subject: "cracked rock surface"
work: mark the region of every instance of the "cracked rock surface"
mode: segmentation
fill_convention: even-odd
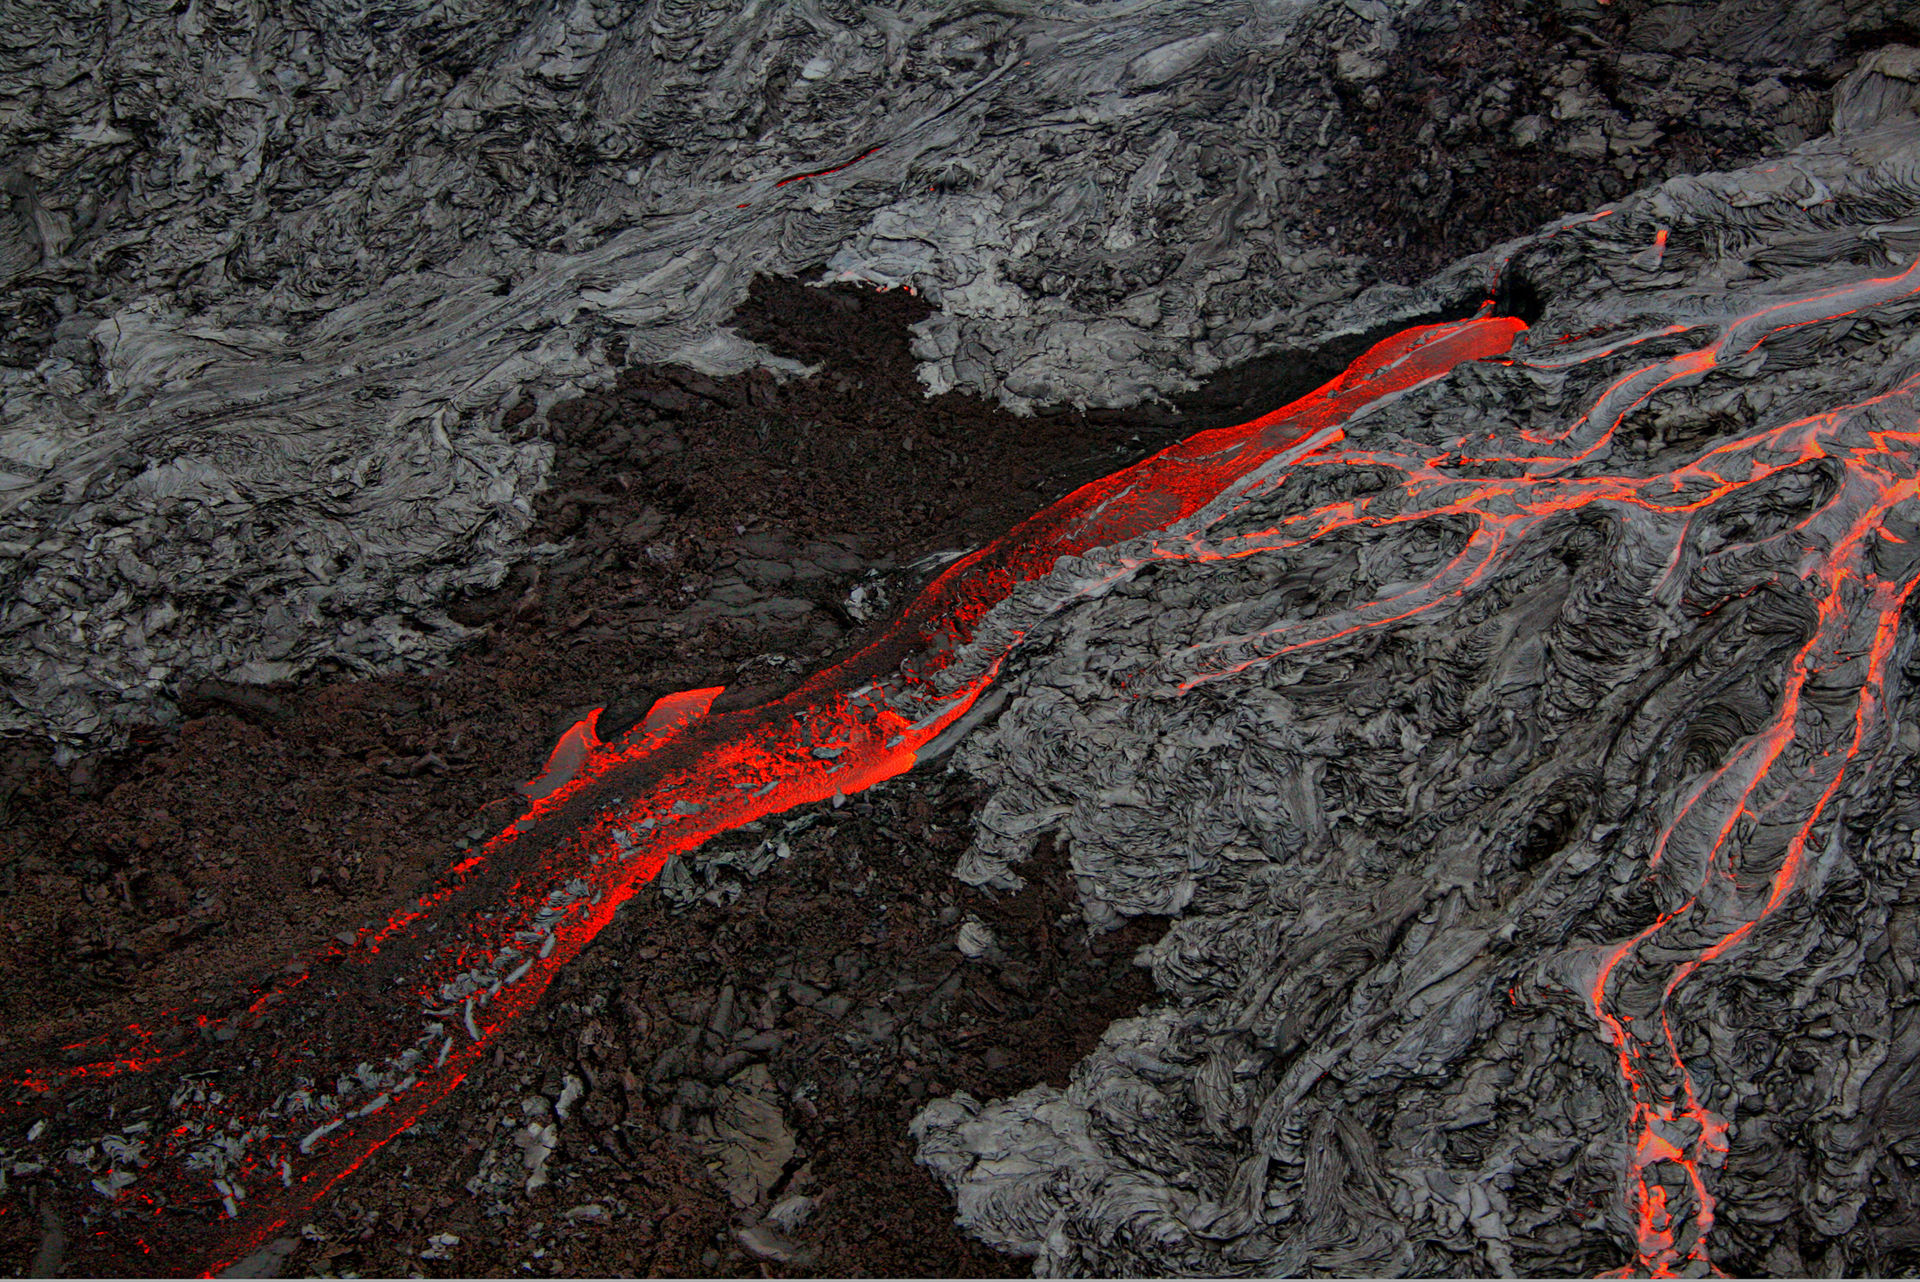
[[[1,181],[0,564],[9,605],[0,617],[1,730],[51,736],[64,752],[125,744],[130,726],[176,718],[181,686],[209,678],[256,684],[333,668],[365,673],[439,663],[469,636],[440,607],[555,549],[526,543],[531,501],[553,464],[543,410],[609,378],[620,354],[716,374],[797,368],[723,326],[756,271],[910,283],[938,309],[918,331],[924,383],[992,395],[1011,407],[1133,405],[1320,330],[1331,309],[1377,278],[1402,278],[1657,175],[1816,133],[1831,80],[1897,15],[1892,0],[1828,0],[1775,24],[1735,0],[1707,6],[1176,0],[1146,5],[998,3],[743,5],[726,0],[316,4],[291,14],[233,0],[127,5],[74,1],[0,8]]]
[[[1150,912],[1176,918],[1150,956],[1162,1001],[1113,1026],[1067,1087],[932,1102],[914,1121],[921,1159],[955,1191],[962,1225],[1048,1274],[1590,1274],[1620,1265],[1745,1273],[1912,1274],[1919,1122],[1908,1099],[1920,1062],[1914,962],[1919,743],[1911,724],[1920,657],[1904,592],[1866,585],[1911,578],[1911,497],[1856,509],[1871,476],[1912,477],[1920,302],[1911,267],[1920,251],[1920,53],[1898,46],[1875,53],[1838,90],[1832,133],[1753,168],[1677,178],[1462,263],[1414,292],[1443,298],[1503,262],[1545,301],[1510,360],[1469,365],[1365,414],[1325,466],[1298,467],[1194,544],[1150,537],[1069,560],[982,625],[1027,632],[1005,715],[962,747],[956,762],[993,789],[958,872],[969,883],[1009,886],[1036,838],[1063,838],[1092,924]]]

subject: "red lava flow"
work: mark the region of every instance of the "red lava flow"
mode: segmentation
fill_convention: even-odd
[[[794,174],[775,182],[773,186],[776,190],[797,182],[833,175],[849,168],[872,155],[881,149],[881,144],[876,144],[846,162],[823,170]],[[752,202],[737,203],[736,208],[749,208]]]
[[[971,656],[981,672],[943,695],[930,682],[968,644],[986,612],[1064,557],[1152,534],[1141,554],[1107,554],[1105,584],[1160,559],[1208,560],[1286,550],[1339,531],[1456,518],[1472,525],[1463,548],[1428,581],[1390,597],[1178,651],[1128,685],[1184,691],[1298,650],[1409,619],[1472,590],[1553,514],[1596,505],[1626,512],[1672,549],[1645,594],[1665,607],[1714,611],[1728,602],[1687,596],[1687,583],[1783,550],[1818,601],[1818,625],[1794,658],[1776,718],[1688,796],[1647,855],[1648,875],[1687,880],[1685,900],[1635,937],[1600,952],[1584,1000],[1615,1049],[1631,1117],[1622,1193],[1638,1227],[1636,1271],[1664,1277],[1705,1268],[1714,1207],[1707,1174],[1726,1154],[1728,1126],[1700,1103],[1668,1016],[1688,977],[1738,946],[1794,889],[1809,838],[1855,756],[1882,730],[1881,691],[1900,613],[1920,576],[1920,562],[1884,522],[1920,494],[1920,432],[1911,421],[1910,383],[1874,399],[1723,442],[1681,468],[1654,476],[1588,475],[1625,416],[1664,388],[1691,385],[1785,332],[1920,294],[1920,264],[1897,277],[1868,280],[1734,319],[1709,344],[1629,370],[1559,433],[1520,433],[1522,449],[1503,449],[1499,433],[1457,440],[1434,458],[1379,450],[1330,450],[1355,412],[1472,361],[1502,358],[1525,325],[1505,317],[1412,328],[1375,346],[1327,386],[1243,426],[1204,432],[1068,496],[942,572],[876,642],[764,707],[704,716],[717,690],[672,695],[621,741],[601,744],[593,713],[561,738],[520,819],[459,865],[420,903],[292,982],[265,992],[232,1032],[233,1064],[253,1053],[246,1104],[210,1097],[205,1124],[163,1137],[135,1180],[106,1194],[173,1228],[184,1253],[190,1228],[226,1219],[210,1269],[250,1252],[459,1084],[494,1037],[537,1000],[551,979],[671,857],[768,814],[862,789],[907,770],[993,681],[1007,652]],[[1687,541],[1694,518],[1725,498],[1785,469],[1835,468],[1834,492],[1810,516],[1781,532],[1704,552]],[[1293,472],[1358,466],[1399,475],[1401,484],[1285,518],[1270,528],[1210,540],[1196,518]],[[262,1052],[250,1028],[323,1004],[355,985],[368,992],[404,992],[416,1013],[350,1047]],[[1620,1010],[1611,981],[1622,968],[1666,965],[1641,951],[1650,940],[1691,959],[1665,969],[1657,1010]],[[1828,683],[1857,672],[1856,708],[1844,739],[1801,696],[1815,673]],[[1798,827],[1782,851],[1734,839],[1740,817],[1794,813]],[[1549,370],[1631,353],[1640,343],[1684,331],[1671,325],[1576,355],[1515,363]],[[42,1075],[42,1091],[62,1077],[108,1071],[101,1063]],[[111,1062],[119,1072],[148,1068],[126,1054]]]
[[[413,908],[325,953],[296,978],[263,986],[249,1010],[217,1031],[237,1072],[217,1088],[189,1081],[171,1099],[177,1125],[148,1141],[136,1169],[95,1185],[116,1211],[140,1216],[153,1237],[213,1272],[256,1249],[458,1085],[496,1036],[537,1001],[549,982],[673,856],[766,815],[863,789],[907,770],[995,679],[1003,653],[957,690],[936,694],[929,681],[972,639],[976,623],[1019,584],[1047,573],[1061,557],[1155,530],[1192,515],[1264,465],[1290,462],[1340,438],[1338,425],[1362,407],[1442,375],[1461,362],[1504,354],[1524,324],[1502,317],[1415,328],[1381,342],[1326,387],[1248,424],[1201,433],[1106,479],[1088,484],[940,573],[878,640],[769,706],[708,716],[714,688],[663,698],[638,727],[611,744],[597,738],[597,710],[561,736],[541,776],[522,787],[531,804],[517,821],[458,864]],[[355,1027],[353,1044],[285,1033],[272,1044],[260,1030],[345,1005],[351,995],[363,1010],[405,1004],[385,1028]],[[147,1071],[181,1057],[130,1050],[98,1063],[47,1071],[15,1084],[48,1095],[65,1079]]]

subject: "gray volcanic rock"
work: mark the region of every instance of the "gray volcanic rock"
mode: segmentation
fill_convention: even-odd
[[[963,1226],[1049,1275],[1591,1274],[1606,1269],[1911,1276],[1916,1256],[1920,752],[1912,598],[1920,574],[1920,50],[1886,47],[1839,87],[1833,133],[1753,168],[1678,178],[1470,259],[1409,293],[1380,286],[1344,313],[1354,325],[1519,273],[1545,304],[1510,360],[1477,363],[1400,394],[1348,424],[1345,444],[1275,473],[1259,495],[1180,536],[1148,537],[1072,559],[990,615],[981,635],[1026,634],[1006,672],[1007,712],[961,747],[956,764],[994,787],[960,876],[1005,887],[1041,833],[1064,836],[1092,926],[1150,912],[1177,918],[1146,957],[1165,1002],[1112,1028],[1065,1088],[931,1103],[914,1122],[921,1158],[954,1190]]]
[[[220,0],[179,4],[70,2],[0,6],[0,280],[0,565],[8,604],[0,618],[1,730],[51,735],[65,750],[122,743],[129,725],[171,718],[179,684],[208,676],[258,683],[332,664],[361,671],[435,661],[468,634],[436,608],[461,588],[496,585],[510,560],[554,552],[520,542],[552,453],[523,415],[606,379],[610,339],[633,357],[717,372],[784,363],[720,327],[754,275],[830,263],[829,277],[910,283],[940,305],[918,339],[928,386],[972,388],[1020,409],[1044,402],[1129,405],[1325,328],[1331,311],[1398,263],[1399,246],[1364,240],[1382,209],[1417,225],[1470,183],[1490,184],[1487,210],[1558,200],[1493,182],[1516,157],[1586,197],[1706,148],[1745,150],[1803,128],[1854,36],[1893,22],[1891,0],[1837,0],[1777,14],[1739,2],[1638,10],[1624,29],[1645,51],[1574,57],[1578,31],[1550,47],[1541,33],[1584,17],[1447,1],[1170,0],[1160,3],[739,4],[717,0],[320,4],[280,13]],[[1505,51],[1407,99],[1406,59],[1453,34]],[[1398,197],[1367,190],[1372,155]]]

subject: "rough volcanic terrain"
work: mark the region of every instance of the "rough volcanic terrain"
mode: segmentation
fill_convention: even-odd
[[[1913,1273],[1920,1268],[1912,701],[1915,346],[1920,55],[1897,4],[1438,3],[1170,3],[1110,33],[1092,6],[958,5],[911,17],[829,2],[810,18],[666,1],[539,10],[512,49],[415,13],[371,43],[306,31],[257,56],[237,9],[144,13],[97,80],[64,74],[87,50],[11,18],[5,51],[62,133],[0,121],[19,154],[0,213],[0,548],[11,741],[0,761],[0,1069],[14,1126],[0,1133],[0,1270],[39,1277],[180,1272],[249,1197],[224,1166],[154,1234],[136,1172],[183,1100],[211,1117],[251,1042],[305,1030],[330,1054],[386,1007],[315,1000],[262,1032],[261,983],[360,963],[370,933],[513,821],[556,739],[594,708],[610,741],[669,693],[724,686],[715,714],[761,706],[869,640],[940,568],[1063,495],[1200,429],[1244,422],[1334,377],[1375,338],[1480,307],[1533,324],[1508,353],[1393,392],[1206,540],[1141,537],[1063,565],[997,615],[1011,701],[952,760],[752,823],[670,863],[457,1085],[241,1269],[327,1275],[976,1275],[1056,1273],[1595,1272]],[[392,1102],[366,1063],[336,1094],[371,1116]],[[237,104],[225,114],[164,111],[157,84]],[[333,192],[324,208],[252,200],[258,191]]]
[[[568,552],[452,612],[489,633],[443,672],[250,688],[208,681],[189,695],[190,719],[132,752],[85,757],[63,772],[25,747],[8,758],[0,885],[8,909],[0,1051],[15,1068],[42,1063],[50,1045],[103,1046],[125,1027],[221,1026],[264,974],[404,905],[465,848],[512,818],[555,735],[587,709],[604,705],[603,731],[670,690],[725,684],[718,708],[761,702],[854,644],[923,578],[914,560],[988,539],[1059,495],[1183,435],[1289,399],[1333,374],[1362,341],[1268,361],[1170,407],[1025,419],[957,392],[929,398],[915,381],[904,328],[927,308],[905,292],[762,278],[736,324],[819,373],[781,382],[764,373],[720,379],[650,366],[624,370],[617,391],[556,406],[549,414],[560,466],[536,527]],[[384,1274],[557,1272],[728,1273],[773,1264],[811,1273],[980,1274],[1016,1265],[958,1234],[946,1196],[912,1160],[905,1124],[921,1100],[952,1086],[991,1093],[1064,1076],[1111,1020],[1131,1014],[1152,990],[1133,953],[1157,933],[1144,921],[1117,935],[1090,937],[1057,864],[1015,897],[964,888],[950,874],[971,825],[968,787],[933,767],[833,809],[736,903],[728,892],[687,908],[644,895],[449,1110],[384,1149],[312,1229],[288,1269]],[[742,1206],[716,1180],[711,1096],[756,1064],[774,1075],[801,1159]],[[541,1192],[467,1189],[478,1173],[525,1172],[500,1119],[523,1121],[522,1102],[558,1091],[569,1071],[593,1085]],[[49,1213],[66,1224],[75,1210],[16,1173],[0,1219],[15,1271],[48,1270]],[[730,1231],[790,1188],[820,1199],[819,1220],[785,1247],[751,1253]],[[151,1268],[127,1236],[66,1235],[59,1270],[83,1276]],[[83,1118],[113,1107],[114,1083],[78,1087],[65,1106]],[[962,918],[984,922],[998,942],[970,960],[954,945]],[[461,1239],[422,1261],[434,1232]]]

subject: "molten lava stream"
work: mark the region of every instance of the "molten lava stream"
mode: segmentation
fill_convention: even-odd
[[[168,1101],[171,1116],[137,1170],[102,1188],[108,1214],[137,1214],[149,1258],[218,1269],[253,1250],[460,1083],[499,1033],[536,1002],[552,978],[671,857],[755,818],[868,787],[900,773],[992,683],[1005,651],[987,657],[980,674],[941,695],[927,681],[971,641],[980,618],[1021,583],[1046,574],[1059,558],[1230,508],[1240,486],[1340,439],[1339,425],[1359,409],[1443,375],[1460,362],[1502,355],[1525,325],[1505,318],[1418,327],[1378,343],[1329,385],[1245,425],[1201,433],[1110,477],[1084,486],[941,573],[877,641],[768,706],[702,718],[713,690],[675,697],[618,743],[600,744],[590,717],[558,747],[525,815],[449,872],[440,887],[350,948],[332,948],[300,979],[269,988],[212,1043],[144,1062],[133,1055],[15,1079],[50,1099],[64,1082],[116,1073]],[[161,1081],[153,1063],[219,1074],[219,1089]],[[205,1241],[209,1219],[224,1224],[212,1251]]]

